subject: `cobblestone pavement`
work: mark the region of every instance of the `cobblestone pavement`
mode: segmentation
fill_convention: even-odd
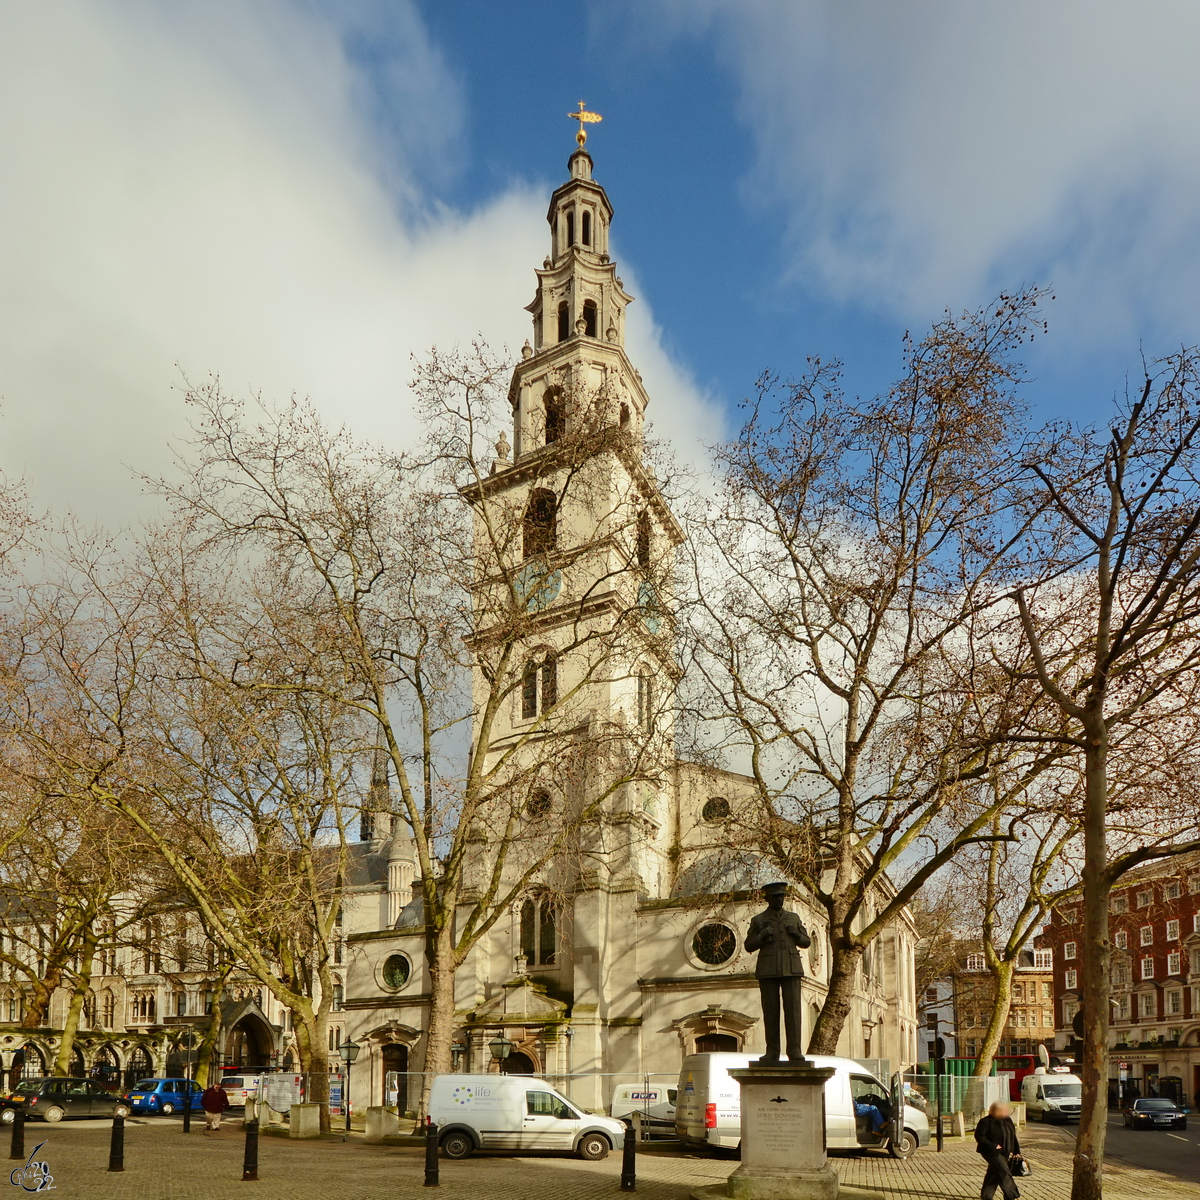
[[[54,1126],[31,1124],[26,1129],[27,1153],[45,1139],[38,1158],[47,1161],[58,1196],[108,1200],[242,1200],[411,1200],[432,1195],[423,1188],[423,1150],[419,1147],[367,1147],[357,1135],[349,1141],[298,1142],[267,1136],[260,1141],[259,1182],[241,1182],[243,1139],[240,1122],[230,1122],[215,1136],[197,1130],[185,1137],[176,1122],[127,1123],[125,1173],[107,1173],[108,1127],[92,1122]],[[618,1194],[621,1156],[616,1152],[600,1164],[555,1157],[528,1158],[482,1157],[442,1163],[440,1196],[448,1200],[523,1200],[527,1197],[585,1200]],[[978,1197],[983,1166],[969,1144],[950,1142],[940,1156],[930,1146],[903,1163],[875,1154],[832,1159],[844,1182],[883,1193],[890,1200],[930,1197],[960,1200]],[[692,1190],[722,1181],[737,1165],[732,1159],[651,1148],[638,1156],[638,1195],[645,1200],[684,1200]],[[1069,1195],[1071,1146],[1057,1131],[1037,1129],[1022,1134],[1035,1175],[1020,1182],[1025,1200],[1060,1200]],[[1196,1184],[1114,1161],[1107,1170],[1106,1197],[1110,1200],[1195,1200]]]

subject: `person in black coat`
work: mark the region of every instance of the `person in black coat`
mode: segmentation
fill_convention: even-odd
[[[1009,1104],[999,1100],[990,1106],[988,1114],[979,1121],[975,1130],[976,1150],[986,1161],[987,1169],[981,1190],[981,1200],[993,1200],[998,1186],[1006,1200],[1014,1200],[1021,1195],[1010,1170],[1009,1159],[1021,1152],[1014,1124],[1011,1118]]]

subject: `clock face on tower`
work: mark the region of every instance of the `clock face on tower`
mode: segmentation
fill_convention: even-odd
[[[544,562],[532,561],[527,563],[518,571],[514,582],[518,597],[530,612],[540,611],[553,603],[560,593],[562,580],[561,570],[551,570]]]

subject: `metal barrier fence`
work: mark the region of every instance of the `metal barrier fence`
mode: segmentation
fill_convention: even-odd
[[[1001,1076],[980,1078],[955,1074],[934,1075],[926,1073],[902,1074],[902,1081],[906,1102],[927,1112],[931,1127],[935,1127],[939,1106],[944,1117],[961,1113],[964,1125],[972,1126],[983,1116],[994,1101],[1008,1099],[1008,1078]]]

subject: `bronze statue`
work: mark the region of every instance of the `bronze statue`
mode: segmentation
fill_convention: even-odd
[[[783,908],[787,892],[787,883],[775,882],[761,888],[769,908],[752,918],[745,942],[746,950],[759,952],[756,966],[766,1038],[766,1053],[758,1062],[767,1066],[780,1062],[780,1007],[782,1003],[788,1061],[802,1061],[801,1039],[801,982],[804,972],[800,950],[811,946],[811,938],[797,914]]]

